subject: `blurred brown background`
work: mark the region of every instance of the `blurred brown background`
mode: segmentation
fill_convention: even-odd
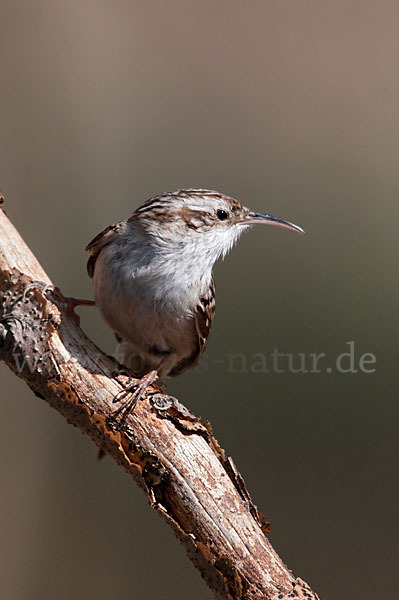
[[[6,211],[64,294],[91,297],[90,282],[85,272],[85,244],[106,225],[126,217],[144,200],[158,192],[191,186],[216,188],[252,207],[293,220],[308,230],[305,238],[276,228],[251,230],[216,272],[218,311],[204,366],[170,383],[169,389],[196,413],[212,422],[217,438],[236,461],[258,506],[272,523],[271,541],[290,567],[329,600],[370,599],[396,596],[398,477],[397,295],[397,233],[399,185],[399,4],[387,1],[284,2],[183,2],[2,0],[0,6],[0,186],[7,199]],[[2,397],[0,596],[17,600],[126,597],[200,600],[212,596],[168,529],[150,509],[143,495],[120,468],[107,459],[98,464],[95,447],[0,364]],[[250,366],[253,354],[325,352],[333,362],[353,339],[357,357],[366,352],[376,355],[376,373],[279,373],[227,372],[228,353],[243,353]],[[81,308],[83,329],[107,352],[113,352],[114,338],[93,309]]]

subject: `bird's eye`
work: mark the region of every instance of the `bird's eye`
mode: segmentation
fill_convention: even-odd
[[[228,218],[228,214],[225,210],[221,209],[220,209],[216,211],[216,215],[219,220],[222,221],[226,220]]]

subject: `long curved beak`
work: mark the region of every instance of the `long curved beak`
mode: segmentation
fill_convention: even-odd
[[[295,224],[286,220],[282,219],[278,217],[267,214],[258,213],[250,211],[247,217],[240,222],[244,225],[250,225],[257,224],[272,225],[296,231],[302,234],[306,233],[302,228]]]

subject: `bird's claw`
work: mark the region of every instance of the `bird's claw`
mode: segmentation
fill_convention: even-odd
[[[127,418],[135,409],[138,403],[145,395],[149,387],[153,386],[154,382],[158,379],[158,375],[156,371],[151,371],[138,380],[131,381],[121,390],[115,395],[112,401],[113,404],[121,401],[126,396],[130,394],[130,397],[117,409],[107,418],[108,422],[113,423],[119,421],[119,425],[123,426]],[[160,393],[156,388],[150,395]]]
[[[56,291],[61,294],[59,288],[51,284],[47,284],[41,281],[36,280],[38,281],[33,281],[26,286],[23,293],[23,299],[24,301],[27,297],[28,292],[33,289],[36,289],[41,290],[40,291],[43,296],[47,296],[47,292],[55,293]]]
[[[74,311],[75,307],[81,305],[87,305],[91,306],[96,305],[94,301],[64,296],[59,287],[51,284],[46,284],[40,281],[34,281],[29,284],[26,287],[23,294],[23,299],[25,299],[28,292],[32,289],[40,289],[41,294],[57,305],[62,304],[68,315],[76,321],[79,326],[80,323],[80,318]]]

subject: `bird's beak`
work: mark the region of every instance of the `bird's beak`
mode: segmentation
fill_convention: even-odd
[[[272,225],[293,230],[298,232],[304,235],[305,231],[302,228],[286,220],[282,219],[278,217],[267,214],[263,214],[250,211],[247,216],[240,223],[244,225],[262,224],[267,225]]]

